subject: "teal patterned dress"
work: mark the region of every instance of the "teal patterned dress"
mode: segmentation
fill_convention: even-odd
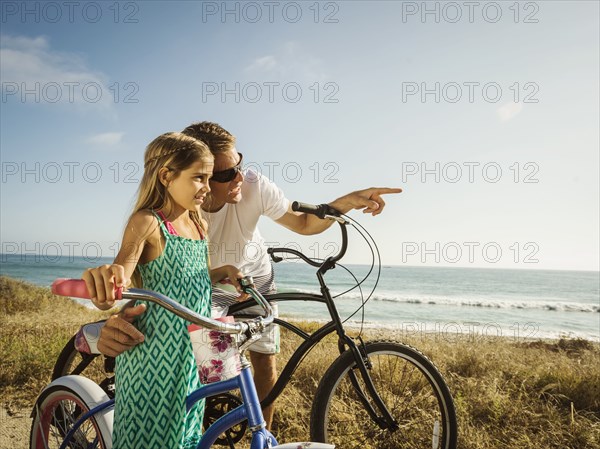
[[[133,323],[145,336],[144,342],[118,356],[116,360],[116,395],[113,444],[114,449],[160,449],[195,448],[201,436],[201,427],[204,410],[204,401],[199,402],[186,414],[185,399],[187,395],[201,386],[187,328],[188,322],[153,303],[146,303],[147,311]],[[211,316],[211,285],[207,262],[207,239],[193,240],[170,234],[162,219],[157,216],[166,242],[163,253],[156,259],[146,264],[138,265],[143,283],[143,288],[160,292],[204,316]]]

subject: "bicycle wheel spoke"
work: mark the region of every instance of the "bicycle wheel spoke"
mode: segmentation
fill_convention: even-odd
[[[340,391],[339,399],[332,403],[332,410],[330,413],[328,432],[331,434],[343,435],[346,443],[351,442],[350,447],[357,447],[366,448],[371,447],[369,442],[377,441],[382,439],[382,435],[385,431],[381,429],[376,425],[372,425],[367,428],[361,427],[361,423],[371,421],[369,416],[358,400],[358,395],[354,388],[346,377],[338,387]],[[372,377],[376,386],[382,383],[383,378],[389,377],[388,368],[381,371],[379,369],[382,365],[380,356],[373,361]],[[389,395],[387,391],[379,391],[384,401]],[[361,377],[358,376],[360,386],[364,389],[364,383]],[[378,445],[373,447],[382,447]],[[391,411],[393,414],[393,407]]]

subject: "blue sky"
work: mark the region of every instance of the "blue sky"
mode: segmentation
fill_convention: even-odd
[[[385,213],[375,218],[354,214],[379,242],[384,264],[506,268],[599,270],[599,11],[597,2],[480,2],[471,10],[466,2],[158,2],[80,2],[71,10],[62,2],[28,2],[3,2],[1,22],[1,237],[3,253],[36,251],[81,256],[112,256],[133,202],[145,145],[160,133],[181,129],[193,121],[216,120],[238,137],[238,147],[252,167],[273,178],[291,200],[321,203],[355,189],[372,186],[403,187],[404,193],[388,198]],[[265,219],[260,226],[267,241],[300,246],[311,255],[326,255],[338,237],[334,230],[317,237],[299,237]],[[356,240],[347,262],[368,263],[367,249]]]

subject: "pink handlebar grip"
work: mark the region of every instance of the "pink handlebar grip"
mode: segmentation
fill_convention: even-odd
[[[73,279],[61,278],[56,280],[52,283],[51,290],[54,295],[76,297],[78,298],[90,299],[89,293],[85,281],[78,279]],[[122,288],[120,287],[115,289],[115,293],[116,299],[122,299]]]

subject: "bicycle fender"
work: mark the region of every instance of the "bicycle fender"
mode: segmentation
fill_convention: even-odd
[[[100,405],[110,401],[110,399],[100,386],[91,380],[83,376],[77,375],[69,375],[58,378],[44,388],[39,398],[43,398],[45,392],[49,389],[55,386],[60,386],[65,387],[75,392],[88,406],[90,410]],[[114,411],[114,407],[108,407],[94,415],[95,417],[108,449],[112,449],[112,440]]]

